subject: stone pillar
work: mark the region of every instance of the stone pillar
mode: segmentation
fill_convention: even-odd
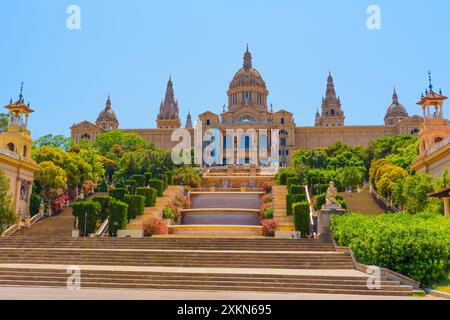
[[[339,208],[331,206],[328,208],[324,208],[324,207],[319,211],[318,220],[318,226],[317,230],[320,236],[321,241],[322,240],[331,240],[331,219],[332,215],[339,214],[339,215],[343,214],[347,211],[346,210]]]
[[[445,216],[449,216],[450,214],[450,197],[448,198],[443,198],[444,204],[444,210]]]

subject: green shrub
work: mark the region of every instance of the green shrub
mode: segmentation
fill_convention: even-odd
[[[314,185],[309,188],[311,193],[311,194],[315,195],[319,195],[326,192],[329,186],[329,184],[316,184],[318,185]],[[338,187],[337,185],[336,183],[336,187]]]
[[[145,197],[145,207],[154,207],[156,203],[157,192],[155,189],[151,188],[137,188],[136,191],[136,195],[140,195]]]
[[[72,204],[72,211],[74,217],[78,219],[78,228],[80,232],[80,235],[85,237],[91,234],[96,232],[98,225],[99,217],[101,209],[101,205],[97,202],[89,201],[84,202],[76,202]]]
[[[158,177],[158,179],[164,182],[165,188],[167,187],[168,183],[168,178],[167,174],[159,174]]]
[[[110,200],[109,213],[109,236],[117,236],[117,230],[125,230],[128,222],[128,205],[121,201],[115,199]]]
[[[286,181],[286,184],[289,190],[291,187],[291,186],[295,185],[299,186],[304,184],[303,183],[300,178],[294,177],[288,177]]]
[[[101,210],[99,216],[100,221],[104,221],[109,215],[109,205],[112,198],[108,196],[97,196],[92,199],[93,202],[98,202],[101,206]]]
[[[289,188],[289,193],[292,194],[304,194],[304,189],[303,185],[291,185]]]
[[[136,188],[139,187],[145,187],[145,176],[143,175],[133,175],[133,177],[132,177],[135,182],[136,180]]]
[[[308,234],[310,231],[310,207],[308,202],[303,201],[303,202],[294,203],[293,206],[294,221],[295,231],[299,231],[303,234]]]
[[[168,187],[169,185],[173,185],[174,183],[173,173],[171,172],[166,172],[165,174],[167,178],[167,183]]]
[[[108,192],[108,186],[106,178],[103,178],[101,184],[97,186],[96,192],[100,192],[103,193]]]
[[[115,188],[125,188],[125,184],[124,180],[125,182],[124,178],[120,178],[115,185]]]
[[[286,197],[286,207],[287,215],[291,215],[293,214],[292,205],[295,203],[300,202],[307,201],[307,198],[305,194],[288,194]]]
[[[273,206],[267,206],[262,214],[263,219],[273,219]]]
[[[157,195],[158,197],[162,197],[164,193],[165,187],[165,182],[161,180],[153,179],[151,180],[150,181],[150,187],[155,189],[156,191],[157,189]]]
[[[146,187],[150,185],[150,180],[154,179],[153,178],[153,174],[151,172],[147,172],[144,174],[145,184]]]
[[[129,179],[125,180],[125,188],[127,188],[129,192],[129,194],[134,195],[136,190],[137,184],[138,183],[134,180],[132,179]]]
[[[125,188],[111,188],[109,191],[109,196],[115,198],[115,199],[120,201],[125,202],[125,195],[129,194],[129,190]]]
[[[140,216],[144,214],[145,202],[145,197],[140,195],[130,195],[127,202],[128,206],[128,221],[134,219],[138,216]]]
[[[166,206],[163,208],[162,217],[164,219],[169,219],[173,221],[176,221],[177,219],[176,213],[173,210],[173,209],[168,206]]]
[[[333,235],[340,245],[350,247],[353,251],[356,258],[359,262],[369,265],[375,265],[387,268],[410,277],[426,285],[431,281],[442,276],[449,267],[450,243],[450,219],[439,215],[429,214],[410,215],[406,214],[386,214],[375,216],[369,216],[358,214],[350,214],[333,216],[331,226]]]
[[[41,201],[41,199],[37,194],[33,193],[32,192],[30,199],[30,204],[29,208],[30,212],[30,216],[34,216],[39,213]]]

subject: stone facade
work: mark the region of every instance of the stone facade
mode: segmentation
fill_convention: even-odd
[[[34,173],[40,168],[31,157],[31,148],[32,144],[31,133],[27,128],[29,115],[33,112],[29,105],[25,105],[21,89],[20,97],[15,103],[11,100],[10,104],[5,107],[8,111],[8,125],[6,131],[0,134],[0,169],[10,181],[10,194],[13,201],[15,213],[23,220],[29,219],[29,206],[34,178]]]
[[[202,122],[203,130],[217,128],[221,131],[225,145],[229,143],[226,131],[231,129],[256,130],[267,130],[268,134],[258,141],[258,146],[270,147],[271,143],[270,131],[277,128],[280,133],[280,158],[283,165],[289,163],[292,153],[299,148],[323,148],[338,141],[353,146],[358,145],[367,146],[369,142],[384,136],[393,136],[401,134],[414,134],[418,133],[422,118],[418,116],[409,117],[404,108],[398,101],[398,93],[394,92],[393,101],[387,111],[384,125],[364,126],[345,126],[345,118],[340,99],[336,94],[333,76],[329,74],[327,82],[326,94],[322,101],[322,108],[321,113],[317,113],[314,127],[297,127],[292,113],[284,109],[275,111],[272,105],[268,105],[269,92],[265,82],[260,73],[253,67],[252,56],[248,48],[244,54],[243,66],[237,71],[230,84],[227,92],[228,98],[228,106],[223,106],[222,113],[218,114],[210,111],[206,111],[198,116],[198,121]],[[179,117],[179,106],[174,94],[173,82],[170,78],[168,83],[165,97],[160,106],[156,129],[125,129],[125,131],[138,133],[150,143],[162,148],[170,148],[179,143],[170,141],[173,130],[182,126]],[[77,144],[84,137],[93,142],[98,134],[107,131],[97,124],[85,121],[71,127],[72,136]],[[186,123],[186,127],[193,137],[192,118],[189,113]]]

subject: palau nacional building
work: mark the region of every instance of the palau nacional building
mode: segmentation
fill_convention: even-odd
[[[353,146],[358,145],[367,146],[369,142],[384,136],[393,136],[401,134],[417,134],[424,117],[416,116],[409,116],[394,90],[392,101],[387,109],[383,125],[357,126],[349,126],[345,124],[346,116],[340,100],[336,93],[333,77],[329,74],[326,86],[326,93],[321,102],[321,109],[311,121],[315,125],[308,127],[297,127],[292,113],[284,109],[274,110],[272,105],[268,103],[269,91],[263,78],[257,69],[253,67],[251,54],[247,47],[243,61],[243,66],[237,72],[231,82],[227,91],[228,102],[219,115],[211,111],[207,111],[199,115],[198,119],[202,124],[203,130],[210,128],[217,128],[223,133],[225,147],[228,143],[226,140],[231,138],[225,134],[227,129],[257,129],[266,129],[269,136],[272,129],[278,129],[280,134],[280,158],[282,162],[288,163],[293,152],[298,149],[310,147],[314,148],[325,147],[338,141]],[[171,136],[174,129],[183,127],[179,114],[179,105],[174,93],[173,83],[171,79],[167,83],[166,95],[160,105],[156,121],[156,128],[140,129],[122,129],[126,131],[135,132],[143,137],[150,143],[162,148],[172,148],[177,142],[171,142]],[[81,139],[87,139],[93,142],[100,133],[119,128],[119,121],[114,112],[111,105],[111,100],[108,96],[105,109],[101,111],[95,123],[84,121],[71,127],[71,136],[77,144]],[[192,116],[188,114],[184,127],[194,133],[192,126]],[[270,147],[271,137],[267,136],[267,141],[261,141],[261,136],[258,142],[260,146]]]

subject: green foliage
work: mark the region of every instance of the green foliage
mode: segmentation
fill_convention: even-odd
[[[112,159],[121,157],[123,153],[128,152],[132,152],[139,151],[146,148],[147,144],[145,140],[142,137],[135,133],[126,133],[120,130],[114,130],[107,132],[103,133],[97,136],[94,146],[99,150],[100,154],[109,158]],[[113,151],[111,154],[111,149]]]
[[[30,199],[30,204],[29,208],[30,212],[30,216],[34,216],[39,213],[41,201],[41,199],[38,194],[32,193]]]
[[[270,206],[266,206],[264,212],[262,214],[263,219],[273,219],[273,206],[269,205]]]
[[[124,181],[125,185],[125,188],[127,188],[129,192],[129,194],[134,195],[136,190],[137,184],[138,183],[134,180],[132,179],[128,179]]]
[[[167,172],[165,173],[167,177],[167,184],[168,186],[173,185],[174,185],[174,181],[173,174],[172,172]]]
[[[57,135],[49,134],[34,140],[33,143],[33,147],[35,148],[39,148],[45,146],[49,147],[58,148],[64,151],[69,151],[72,145],[72,139],[66,137],[62,135]]]
[[[17,219],[14,209],[12,199],[9,193],[10,191],[10,186],[8,178],[5,175],[1,169],[0,172],[0,236],[7,228],[16,223]]]
[[[201,183],[201,177],[197,170],[195,168],[188,166],[182,166],[174,168],[173,173],[173,183],[176,185],[181,185],[188,186],[192,188],[194,188],[198,187]]]
[[[157,190],[157,195],[158,197],[162,197],[164,193],[165,187],[165,182],[161,180],[153,179],[151,180],[150,181],[150,187],[156,190]]]
[[[289,188],[289,193],[292,194],[303,194],[305,192],[304,189],[303,185],[295,185],[291,184]]]
[[[92,201],[95,202],[99,203],[101,206],[101,210],[99,216],[100,221],[104,221],[108,216],[109,218],[109,207],[112,197],[106,196],[97,196],[93,198]]]
[[[117,236],[117,230],[125,230],[128,222],[128,205],[121,201],[115,199],[111,199],[109,209],[109,236]]]
[[[294,203],[307,201],[307,198],[305,194],[288,194],[286,197],[286,207],[287,215],[292,215],[293,213],[293,205]]]
[[[39,185],[40,195],[44,200],[49,201],[56,199],[67,187],[67,176],[65,171],[60,167],[49,161],[45,161],[40,163],[40,167],[39,171],[35,175],[35,183]]]
[[[177,220],[177,216],[173,209],[169,206],[165,206],[163,209],[163,211],[162,215],[163,219],[169,219],[173,221],[175,221]]]
[[[128,220],[130,220],[134,219],[138,216],[140,216],[144,214],[145,200],[146,200],[144,196],[136,195],[130,195],[128,201],[127,200],[128,208]]]
[[[300,165],[304,165],[311,169],[316,168],[326,168],[327,155],[325,151],[315,149],[308,148],[304,149],[300,149],[293,154],[291,162],[294,168]]]
[[[150,180],[154,179],[153,178],[153,174],[151,172],[147,172],[144,174],[145,182],[145,186],[148,187],[150,183]]]
[[[157,194],[157,190],[156,190],[152,188],[137,188],[136,191],[136,195],[139,195],[144,196],[145,200],[145,207],[154,207],[156,203]]]
[[[356,214],[345,215],[332,217],[332,232],[339,245],[351,247],[358,261],[368,265],[376,265],[390,269],[410,277],[424,284],[441,277],[449,266],[450,242],[450,219],[439,215],[429,214],[419,214],[415,215],[403,214],[387,214],[376,216],[368,216]]]
[[[136,182],[136,187],[145,187],[145,176],[143,175],[133,175],[133,180],[137,181]]]
[[[80,233],[80,235],[86,237],[90,234],[95,233],[97,229],[98,225],[99,217],[101,210],[101,206],[98,202],[88,201],[86,202],[76,202],[72,204],[73,216],[78,219],[78,226]]]
[[[289,190],[291,190],[290,189],[292,185],[296,185],[299,186],[304,185],[304,182],[300,179],[297,177],[288,177],[286,180],[286,184]]]
[[[99,192],[104,193],[108,192],[108,185],[106,179],[107,178],[103,178],[101,183],[97,188],[96,192]]]
[[[129,195],[129,190],[126,188],[111,188],[109,191],[109,196],[115,198],[115,199],[120,201],[125,202],[125,197],[128,193]]]
[[[360,167],[344,167],[340,173],[340,181],[343,187],[346,188],[350,187],[354,188],[361,184],[363,182],[364,172]]]
[[[413,176],[409,176],[404,180],[399,180],[394,187],[393,194],[394,204],[398,207],[409,213],[414,214],[421,212],[423,212],[431,199],[426,196],[434,191],[434,181],[431,176],[424,174],[417,174]]]
[[[288,168],[283,168],[279,170],[276,176],[276,184],[279,185],[287,185],[287,179],[290,177],[296,177],[297,175],[297,173],[294,168],[290,167],[286,167]]]
[[[300,231],[303,234],[309,234],[310,228],[310,212],[309,203],[305,201],[301,202],[297,202],[293,204],[294,225],[296,231]]]
[[[159,180],[164,181],[165,185],[165,189],[168,185],[168,176],[165,174],[159,174],[158,177]]]

